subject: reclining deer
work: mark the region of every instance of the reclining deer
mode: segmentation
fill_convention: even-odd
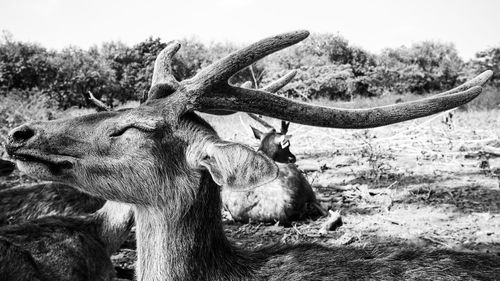
[[[0,280],[14,280],[18,281],[41,280],[75,281],[110,280],[115,276],[115,270],[111,262],[110,257],[127,238],[133,224],[133,213],[131,207],[122,203],[107,201],[102,208],[93,214],[86,216],[47,216],[15,224],[0,227]]]
[[[260,90],[239,88],[229,85],[226,81],[236,72],[267,55],[305,39],[309,35],[304,30],[267,38],[238,51],[201,70],[195,77],[179,82],[172,76],[171,59],[180,46],[178,42],[170,43],[156,59],[152,85],[147,102],[131,110],[99,113],[69,119],[28,123],[11,131],[7,150],[23,171],[37,177],[69,183],[85,192],[111,200],[132,204],[136,216],[138,260],[136,268],[138,280],[328,280],[345,279],[388,280],[468,280],[473,279],[492,280],[500,275],[500,257],[479,253],[467,253],[444,250],[434,251],[407,249],[396,252],[340,247],[326,247],[315,244],[303,244],[265,248],[252,252],[234,247],[226,238],[222,228],[220,186],[234,190],[250,190],[277,178],[278,169],[273,161],[263,154],[243,145],[221,141],[210,125],[192,111],[217,110],[244,111],[316,126],[343,128],[366,128],[380,126],[429,115],[467,103],[481,93],[481,87],[491,76],[490,70],[459,87],[428,99],[376,108],[352,110],[323,107],[295,102]]]
[[[290,152],[290,142],[289,140],[291,136],[287,135],[288,129],[290,123],[282,120],[281,125],[281,129],[279,132],[271,125],[256,115],[249,113],[248,115],[265,127],[267,131],[263,132],[251,126],[255,138],[260,139],[260,145],[258,151],[263,153],[274,161],[275,161],[279,169],[279,175],[275,180],[247,191],[234,191],[229,188],[222,188],[221,195],[223,206],[231,215],[234,220],[243,222],[254,221],[258,221],[269,222],[278,221],[282,224],[288,224],[290,220],[299,218],[305,214],[309,206],[314,207],[324,216],[326,213],[316,200],[314,192],[308,181],[293,163],[296,159],[295,155]],[[261,89],[270,92],[275,92],[288,83],[296,75],[294,70],[280,79]],[[246,83],[239,87],[246,88],[250,88]]]

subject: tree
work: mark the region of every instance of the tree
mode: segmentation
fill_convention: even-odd
[[[475,57],[469,64],[469,68],[472,73],[469,76],[479,73],[485,70],[485,69],[489,69],[493,71],[493,76],[490,81],[491,85],[497,88],[500,88],[500,47],[493,47],[486,50],[477,53]]]
[[[378,87],[385,90],[400,93],[412,92],[419,94],[442,90],[455,86],[458,82],[464,64],[458,55],[456,50],[453,44],[449,44],[429,41],[425,41],[413,45],[409,48],[404,46],[396,49],[385,49],[379,57],[376,69],[374,75],[375,81],[378,81]]]

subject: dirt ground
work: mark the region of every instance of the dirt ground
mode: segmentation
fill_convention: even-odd
[[[500,159],[484,152],[485,147],[500,147],[500,111],[470,112],[454,111],[451,118],[449,113],[376,129],[364,130],[345,130],[318,128],[292,124],[290,128],[291,140],[291,151],[296,154],[298,167],[305,172],[324,208],[340,212],[343,225],[332,231],[319,232],[327,217],[310,217],[286,227],[275,224],[252,223],[242,224],[229,220],[225,221],[226,234],[235,245],[246,248],[254,248],[275,243],[319,242],[328,245],[349,245],[359,247],[400,247],[405,245],[500,253]],[[224,139],[248,144],[255,147],[259,144],[253,138],[249,125],[258,126],[242,113],[227,117],[205,116]],[[131,279],[135,254],[132,234],[130,239],[114,257],[119,277]],[[16,174],[0,182],[3,187],[30,180]],[[280,121],[268,119],[277,126]]]

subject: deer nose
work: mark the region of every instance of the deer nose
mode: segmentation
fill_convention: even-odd
[[[288,157],[289,164],[290,163],[295,163],[296,161],[296,157],[292,155]]]
[[[13,129],[9,134],[9,144],[12,145],[17,145],[22,144],[26,142],[35,135],[35,131],[27,125],[22,125],[18,127]]]

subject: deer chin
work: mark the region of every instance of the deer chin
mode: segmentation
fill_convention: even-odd
[[[34,177],[45,180],[58,180],[64,177],[68,176],[70,170],[72,170],[75,164],[75,158],[69,156],[57,155],[42,155],[32,151],[17,151],[9,156],[16,160],[17,167],[23,172]]]

